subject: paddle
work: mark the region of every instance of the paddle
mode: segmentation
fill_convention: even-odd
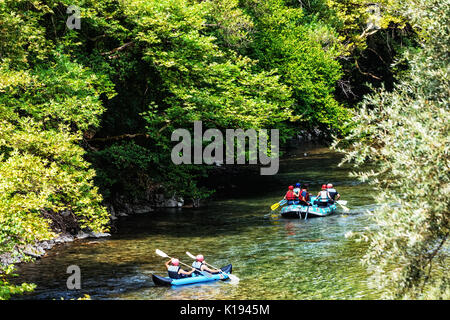
[[[336,203],[338,203],[340,205],[344,212],[349,212],[350,209],[344,205],[348,204],[347,203],[347,201],[343,200],[337,200]]]
[[[272,211],[277,209],[280,205],[284,205],[287,201],[284,199],[280,200],[279,202],[272,205],[271,208]]]
[[[226,273],[222,271],[222,270],[211,265],[205,262],[203,262],[207,265],[215,269],[221,270],[219,271],[222,273],[228,275],[228,276],[232,283],[236,283],[240,281],[240,280],[237,276],[233,275],[230,273]],[[191,258],[195,260],[196,260],[196,257],[189,252],[186,252],[187,255]]]
[[[158,249],[155,250],[156,254],[162,257],[167,258],[173,259],[173,258],[169,256],[165,253],[162,251]],[[195,273],[199,273],[208,277],[208,278],[212,277],[212,275],[206,272],[201,272],[197,270],[196,269]],[[180,265],[181,264],[190,268],[192,268],[192,267],[180,261]]]

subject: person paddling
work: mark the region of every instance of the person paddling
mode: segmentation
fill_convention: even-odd
[[[331,197],[328,191],[327,190],[327,185],[323,184],[320,192],[318,193],[316,203],[317,204],[320,206],[326,206],[328,205],[328,201],[331,200]]]
[[[284,197],[285,200],[287,200],[287,204],[290,205],[294,204],[294,202],[296,197],[294,191],[293,192],[294,188],[292,185],[288,187],[288,190],[285,196]]]
[[[180,263],[178,259],[174,258],[171,259],[165,263],[166,269],[167,267],[169,277],[173,279],[178,279],[185,278],[189,276],[194,272],[195,272],[195,268],[192,268],[191,271],[186,271],[182,269],[179,265]]]
[[[330,203],[334,203],[335,201],[339,200],[340,196],[340,195],[336,189],[334,187],[333,189],[333,184],[329,183],[327,185],[327,190],[331,198]]]
[[[196,261],[193,262],[191,267],[199,271],[206,271],[212,274],[215,274],[223,272],[219,269],[211,269],[205,264],[203,255],[197,255],[196,257]]]
[[[293,190],[295,198],[294,200],[294,204],[299,204],[300,200],[301,202],[300,194],[301,188],[301,184],[296,182],[295,187]]]
[[[310,198],[308,190],[308,184],[304,184],[301,190],[299,195],[300,203],[304,205],[308,205],[308,203],[310,200]]]

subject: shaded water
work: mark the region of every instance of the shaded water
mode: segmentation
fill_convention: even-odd
[[[130,217],[118,224],[118,233],[106,239],[85,240],[63,245],[50,251],[47,257],[32,264],[23,264],[18,271],[21,276],[17,280],[37,283],[37,288],[33,293],[17,298],[40,299],[78,298],[87,292],[93,299],[360,299],[376,299],[380,295],[367,287],[367,273],[359,262],[365,251],[365,244],[343,237],[349,231],[360,231],[370,223],[364,212],[373,209],[369,187],[348,177],[350,168],[337,168],[341,156],[324,148],[309,150],[306,158],[302,151],[287,156],[280,164],[280,172],[275,176],[241,178],[250,180],[249,188],[233,199],[217,201],[200,210],[176,209]],[[298,181],[310,183],[311,191],[317,192],[322,183],[332,181],[351,210],[346,214],[338,210],[337,214],[322,218],[308,218],[308,220],[284,219],[270,212],[270,205],[282,198],[288,185]],[[232,262],[234,272],[241,280],[236,286],[222,281],[178,287],[155,287],[151,279],[152,273],[166,276],[165,260],[154,253],[158,248],[188,264],[192,262],[184,252],[189,251],[194,254],[202,253],[210,264],[220,267]],[[66,290],[67,267],[74,264],[81,268],[82,290]]]

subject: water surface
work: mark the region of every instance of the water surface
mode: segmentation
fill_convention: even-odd
[[[43,299],[76,298],[88,293],[94,299],[342,299],[377,299],[380,294],[367,286],[368,275],[360,262],[367,245],[344,237],[348,231],[360,231],[371,223],[364,212],[373,209],[370,187],[349,178],[350,167],[338,167],[341,157],[325,148],[308,149],[306,157],[303,150],[289,154],[280,164],[280,172],[275,176],[241,177],[248,183],[241,194],[230,199],[216,201],[201,209],[166,210],[126,218],[118,223],[118,232],[108,238],[95,240],[89,239],[65,244],[51,250],[46,257],[30,264],[21,265],[18,272],[21,276],[16,280],[37,283],[35,292],[16,298]],[[335,215],[322,218],[310,218],[306,220],[284,219],[270,211],[270,205],[278,201],[284,195],[286,187],[298,181],[310,183],[313,192],[318,192],[322,183],[333,182],[343,199],[347,200],[351,212],[345,213],[339,210]],[[241,280],[236,286],[223,281],[178,287],[155,287],[151,279],[151,274],[166,275],[164,259],[154,254],[157,248],[188,264],[192,262],[185,252],[204,255],[207,262],[218,267],[233,263],[233,271]],[[81,268],[82,290],[66,290],[67,267],[74,264]]]

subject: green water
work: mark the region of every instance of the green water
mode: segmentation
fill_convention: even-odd
[[[23,264],[18,271],[21,275],[17,281],[25,281],[37,283],[36,291],[21,298],[30,299],[77,298],[87,293],[94,299],[311,299],[377,299],[379,294],[367,286],[368,275],[359,262],[365,251],[365,244],[343,237],[349,231],[359,231],[371,223],[364,212],[373,208],[369,187],[348,177],[351,167],[337,168],[341,156],[324,148],[308,150],[308,155],[304,156],[304,150],[288,155],[280,164],[280,172],[275,176],[242,177],[245,187],[236,197],[215,202],[201,209],[166,210],[127,218],[118,224],[118,232],[109,238],[94,240],[90,239],[62,245],[50,251],[46,257],[32,264]],[[298,181],[310,183],[312,191],[317,192],[320,184],[332,181],[352,211],[345,213],[339,211],[334,215],[322,218],[310,218],[306,220],[284,219],[270,212],[270,205],[278,201],[285,192],[286,186]],[[220,267],[229,263],[233,263],[233,273],[242,280],[236,285],[222,281],[178,287],[155,287],[151,279],[152,273],[166,276],[165,259],[154,254],[156,247],[188,264],[192,262],[184,252],[202,253],[210,264]],[[69,265],[78,265],[81,270],[82,290],[67,290],[66,283],[68,275],[66,271]]]

